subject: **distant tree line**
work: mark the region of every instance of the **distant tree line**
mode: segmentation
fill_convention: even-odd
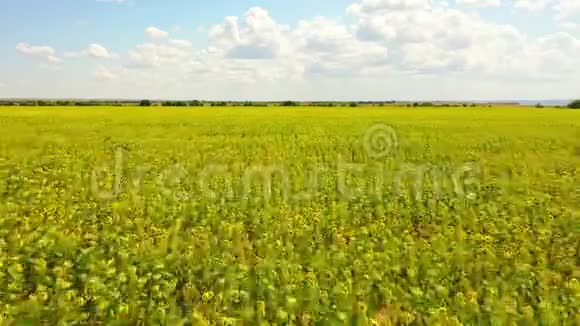
[[[266,107],[271,106],[294,107],[302,106],[317,107],[341,107],[377,106],[396,105],[397,101],[375,102],[368,101],[348,102],[300,102],[294,101],[272,102],[257,102],[247,101],[243,102],[209,101],[201,101],[197,100],[189,101],[154,101],[150,100],[132,101],[121,101],[65,100],[58,100],[54,101],[46,100],[0,100],[0,105],[5,106],[134,106],[149,107],[153,106],[172,107],[201,107],[205,106],[216,107],[236,106],[251,107]],[[419,102],[406,104],[407,107],[430,107],[435,106],[452,107],[463,106],[461,105],[441,104],[436,105],[430,102],[418,103]],[[464,107],[468,104],[463,104]],[[475,107],[475,104],[470,105]]]
[[[411,108],[414,107],[493,107],[488,103],[467,103],[415,102],[409,103],[405,102],[387,101],[383,102],[371,101],[339,102],[326,101],[312,102],[285,101],[279,102],[260,102],[246,101],[242,102],[230,101],[202,101],[198,100],[184,101],[161,101],[143,100],[139,101],[121,100],[116,101],[112,100],[15,100],[0,100],[0,106],[75,106],[79,107],[86,106],[135,106],[148,107],[152,106],[173,107],[202,107],[206,106],[215,107],[240,106],[245,107],[268,107],[272,106],[291,107],[307,106],[312,107],[342,107],[377,106],[399,105]],[[573,109],[580,109],[580,100],[576,100],[563,107]],[[538,103],[535,107],[540,108],[544,108],[544,104]]]
[[[107,101],[85,100],[0,100],[0,105],[5,106],[126,106],[135,105],[139,103],[132,101]]]
[[[493,105],[487,104],[465,103],[443,103],[421,102],[415,102],[413,103],[409,103],[404,106],[409,107],[436,107],[457,108],[463,107],[465,108],[470,107],[474,108],[477,107],[490,107]]]
[[[568,108],[573,109],[580,109],[580,100],[576,100],[572,102],[568,105]]]
[[[144,100],[140,101],[139,106],[145,107],[152,106],[176,107],[195,107],[204,106],[203,102],[198,100],[188,101],[170,101],[156,102],[156,103],[149,100]]]
[[[557,108],[561,108],[576,109],[580,109],[580,100],[574,100],[567,105],[561,106],[554,106]],[[545,106],[541,103],[537,103],[535,107],[538,108],[545,108]]]

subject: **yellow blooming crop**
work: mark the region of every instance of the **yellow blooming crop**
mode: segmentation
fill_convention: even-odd
[[[578,324],[580,307],[580,199],[578,195],[580,157],[576,153],[580,116],[573,110],[506,108],[484,109],[324,108],[106,108],[48,108],[0,107],[0,324],[13,324],[280,325],[533,325]]]

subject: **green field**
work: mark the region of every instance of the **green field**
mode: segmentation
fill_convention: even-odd
[[[505,108],[436,109],[382,108],[102,108],[42,108],[0,107],[0,324],[16,322],[59,324],[151,324],[298,325],[353,325],[580,324],[580,111],[559,109]],[[388,138],[373,138],[375,131],[387,133]]]

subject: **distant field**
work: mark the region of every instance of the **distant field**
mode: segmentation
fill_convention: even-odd
[[[0,324],[11,321],[88,323],[143,320],[153,324],[318,324],[392,324],[443,325],[540,322],[546,325],[580,324],[580,111],[559,109],[495,108],[410,109],[406,108],[124,108],[117,107],[47,108],[0,107]]]

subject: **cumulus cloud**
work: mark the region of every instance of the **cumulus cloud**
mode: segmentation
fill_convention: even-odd
[[[539,12],[547,8],[551,1],[549,0],[514,0],[513,4],[514,8],[530,12]]]
[[[226,17],[223,23],[212,27],[209,33],[211,45],[215,48],[224,51],[227,57],[234,59],[272,59],[284,53],[288,49],[287,38],[283,35],[289,31],[289,27],[277,24],[265,9],[257,7],[247,10],[242,23],[238,17]]]
[[[51,64],[57,64],[62,62],[62,60],[56,56],[56,51],[52,47],[44,45],[31,45],[27,43],[20,43],[16,45],[16,50],[21,54],[35,57],[42,58]]]
[[[185,65],[193,58],[193,45],[189,40],[177,39],[170,39],[168,33],[155,27],[148,27],[145,32],[150,37],[150,42],[138,45],[128,51],[126,55],[122,56],[126,68],[136,69],[137,68],[145,68],[149,69],[154,68],[166,67],[170,65]]]
[[[151,26],[152,27],[148,27],[145,31],[146,35],[153,41],[166,39],[169,35],[169,33],[158,28],[157,27]]]
[[[388,55],[388,50],[384,45],[359,40],[351,29],[337,21],[321,17],[300,22],[293,34],[293,42],[296,46],[297,57],[302,58],[302,62],[306,65],[306,71],[313,74],[353,76],[364,74],[367,70],[387,65]]]
[[[560,19],[565,19],[580,14],[580,1],[578,0],[558,0],[557,5],[556,3],[555,9],[557,12],[557,18]]]
[[[172,39],[174,40],[170,40],[169,43],[171,46],[179,48],[188,49],[192,48],[193,45],[192,44],[190,41],[184,40]]]
[[[30,45],[26,43],[19,43],[16,48],[19,52],[25,54],[29,55],[42,56],[51,56],[55,55],[56,51],[51,47],[47,46],[36,46]]]
[[[540,13],[547,9],[551,9],[555,13],[554,17],[557,23],[566,22],[570,19],[575,18],[580,15],[580,1],[576,0],[513,0],[513,8],[520,10],[533,13]]]
[[[499,78],[520,76],[524,78],[544,79],[567,78],[560,74],[565,68],[557,72],[555,67],[549,67],[560,60],[562,67],[570,67],[575,63],[580,63],[575,45],[577,40],[569,34],[548,35],[543,38],[535,39],[521,32],[513,26],[488,22],[478,15],[464,12],[460,10],[435,4],[411,5],[399,6],[400,10],[384,10],[392,4],[390,0],[382,2],[381,0],[372,1],[373,6],[364,5],[371,0],[363,0],[348,11],[357,19],[357,36],[361,39],[389,45],[394,58],[399,58],[390,62],[400,71],[406,71],[417,75],[432,74],[468,73],[481,76],[495,76]]]
[[[103,46],[99,44],[90,44],[87,48],[81,51],[77,52],[66,52],[63,56],[73,58],[86,57],[98,59],[112,59],[118,57],[117,54],[112,53]]]
[[[93,73],[93,77],[98,80],[105,81],[115,80],[119,78],[119,74],[114,72],[112,69],[106,66],[102,65],[98,65],[94,70]]]
[[[501,0],[456,0],[457,3],[461,5],[467,5],[479,7],[483,8],[490,7],[497,7],[501,6]]]
[[[210,47],[202,52],[197,59],[197,72],[203,71],[204,65],[198,63],[219,62],[218,67],[227,67],[228,72],[223,71],[224,75],[231,75],[237,78],[245,74],[244,80],[267,79],[302,79],[308,76],[336,77],[340,76],[349,77],[363,74],[376,67],[386,65],[388,50],[384,46],[359,40],[355,35],[353,30],[341,22],[322,17],[318,17],[300,21],[295,28],[277,23],[265,9],[256,7],[248,10],[243,17],[226,17],[223,23],[212,27],[210,31]]]
[[[159,90],[162,85],[172,91],[188,86],[208,87],[212,85],[223,92],[228,88],[261,90],[272,85],[293,85],[302,92],[314,91],[323,85],[335,83],[359,87],[356,92],[387,86],[404,91],[401,85],[409,85],[421,82],[427,87],[431,77],[454,85],[474,85],[480,81],[501,83],[508,80],[516,85],[550,83],[558,80],[563,85],[572,84],[580,65],[580,41],[570,32],[551,33],[540,37],[528,35],[512,25],[495,23],[481,16],[475,11],[465,11],[458,7],[451,7],[442,2],[427,0],[360,0],[346,9],[353,23],[324,17],[305,18],[292,27],[279,23],[262,7],[251,8],[240,16],[227,16],[221,23],[208,27],[208,46],[197,51],[189,40],[171,39],[168,33],[152,26],[146,30],[149,40],[120,55],[121,61],[95,67],[93,75],[97,80],[123,82],[134,87],[148,87]],[[80,52],[85,56],[104,58],[113,56],[106,48],[94,46]],[[524,10],[536,10],[534,6],[550,6],[555,9],[555,3],[525,5],[529,0],[518,0],[513,4]],[[40,47],[25,50],[54,56],[56,52]],[[436,93],[440,88],[422,90],[427,94]],[[492,88],[499,92],[503,88]],[[476,1],[480,6],[484,1]]]
[[[430,8],[430,0],[363,0],[348,7],[347,11],[349,14],[357,16],[369,14],[378,14],[399,11],[419,10]]]
[[[136,46],[136,47],[128,52],[128,61],[127,66],[135,68],[151,68],[158,67],[169,64],[177,64],[186,62],[192,55],[190,47],[186,47],[184,43],[166,42],[168,43],[147,43]]]
[[[112,54],[104,47],[98,44],[91,44],[86,51],[87,54],[92,57],[99,58],[103,58],[108,59],[112,57]]]
[[[572,34],[575,34],[580,35],[580,23],[577,23],[569,21],[559,21],[557,25],[560,30],[566,31]]]

